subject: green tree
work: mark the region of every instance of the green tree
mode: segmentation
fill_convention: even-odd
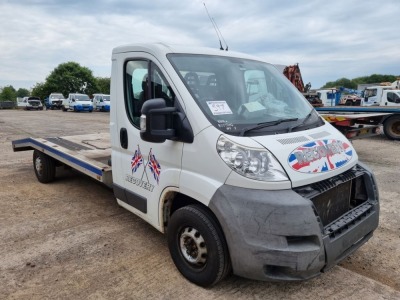
[[[59,65],[54,69],[46,79],[43,89],[47,91],[47,95],[53,92],[60,92],[66,97],[69,93],[80,92],[88,94],[92,94],[97,92],[98,88],[96,80],[93,75],[91,70],[86,67],[81,67],[78,63],[74,62],[68,62]]]
[[[32,89],[31,95],[33,96],[40,97],[42,100],[49,96],[50,93],[47,85],[45,84],[47,83],[36,83],[36,84]]]
[[[98,88],[98,93],[106,94],[110,94],[110,78],[108,77],[96,77],[96,80]]]
[[[3,101],[16,101],[16,91],[14,87],[10,85],[3,87],[3,88],[0,93],[0,100]]]
[[[30,91],[27,89],[23,88],[19,88],[16,92],[16,97],[18,97],[22,98],[30,95]]]
[[[356,89],[357,87],[358,86],[349,79],[345,78],[341,78],[333,82],[328,82],[322,87],[325,88],[330,88],[337,87],[335,88],[343,87],[351,89]]]
[[[387,75],[373,74],[369,76],[358,77],[350,80],[346,78],[342,78],[335,81],[329,82],[328,82],[321,88],[343,87],[351,89],[357,89],[358,85],[361,84],[378,84],[384,82],[388,82],[392,83],[392,82],[396,81],[399,76],[393,75]]]

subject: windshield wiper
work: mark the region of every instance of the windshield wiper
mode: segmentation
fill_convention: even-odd
[[[240,133],[240,136],[244,136],[245,133],[249,131],[255,130],[263,128],[277,125],[284,122],[296,121],[299,119],[297,118],[291,118],[289,119],[277,119],[279,120],[265,122],[259,123],[256,125],[243,128]]]
[[[301,123],[292,127],[290,127],[288,128],[288,132],[292,132],[293,129],[303,126],[308,120],[312,115],[314,111],[314,110],[313,108],[310,112],[304,119]]]

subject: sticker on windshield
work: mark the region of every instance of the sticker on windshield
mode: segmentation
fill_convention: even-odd
[[[317,140],[317,141],[308,143],[298,147],[289,154],[288,162],[291,168],[298,172],[305,173],[321,173],[337,169],[345,165],[352,159],[353,153],[353,148],[347,143],[339,140],[329,139],[327,140]]]
[[[213,115],[220,115],[233,114],[229,106],[224,99],[220,101],[206,101],[207,104],[211,111]]]
[[[247,110],[249,112],[254,112],[266,109],[260,102],[255,101],[255,102],[244,103],[243,105]]]

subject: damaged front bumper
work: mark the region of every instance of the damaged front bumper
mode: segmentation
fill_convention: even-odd
[[[248,189],[224,185],[214,194],[209,206],[217,217],[224,231],[230,253],[233,271],[237,275],[252,279],[277,281],[288,280],[302,280],[314,277],[335,265],[367,241],[378,226],[379,216],[379,196],[373,173],[359,163],[351,169],[339,175],[324,181],[290,190],[270,191]]]

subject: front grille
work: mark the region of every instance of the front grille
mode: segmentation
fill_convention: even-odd
[[[332,222],[348,211],[350,207],[351,187],[352,181],[348,181],[337,186],[311,199],[322,222],[324,226]]]
[[[365,171],[359,166],[355,166],[355,167],[339,175],[329,179],[306,186],[293,189],[303,197],[310,199],[312,201],[315,210],[323,226],[326,227],[350,211],[366,202],[368,198],[363,175]]]

